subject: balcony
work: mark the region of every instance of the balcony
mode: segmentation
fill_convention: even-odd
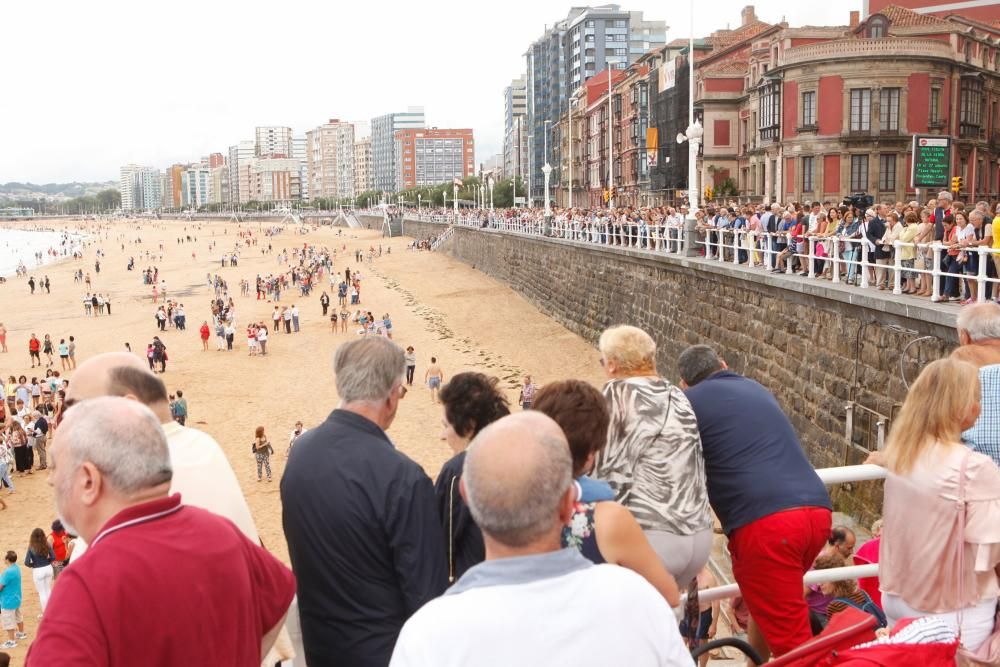
[[[937,40],[908,37],[904,38],[890,37],[876,40],[866,39],[842,39],[790,48],[784,51],[784,65],[795,65],[811,62],[837,62],[845,59],[878,57],[895,59],[901,57],[910,57],[939,58],[952,61],[953,55],[950,44]]]
[[[985,140],[985,129],[978,125],[964,122],[961,122],[959,128],[959,139],[976,140]]]

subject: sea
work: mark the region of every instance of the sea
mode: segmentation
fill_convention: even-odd
[[[22,263],[30,273],[40,265],[35,256],[38,252],[42,252],[42,266],[72,256],[74,250],[79,249],[85,235],[58,231],[35,231],[0,228],[0,277],[10,277],[15,275],[18,265]]]

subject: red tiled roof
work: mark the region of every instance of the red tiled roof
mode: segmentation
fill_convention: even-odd
[[[912,27],[916,26],[939,27],[946,27],[948,22],[934,16],[927,14],[921,14],[909,9],[893,5],[889,5],[877,13],[884,15],[894,27]]]
[[[724,48],[735,43],[752,38],[757,35],[772,27],[771,24],[758,20],[732,31],[726,32],[714,38],[710,38],[716,48]]]
[[[749,69],[749,61],[729,61],[710,66],[705,70],[704,75],[719,75],[745,76]]]

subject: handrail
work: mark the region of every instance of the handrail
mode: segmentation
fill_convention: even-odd
[[[816,474],[825,485],[885,479],[888,473],[887,469],[881,466],[870,464],[855,465],[816,469]],[[803,580],[804,585],[878,576],[878,564],[868,564],[818,570],[811,570],[804,575]],[[698,592],[699,601],[707,602],[735,597],[740,594],[739,585],[734,583],[702,590]],[[687,597],[683,593],[681,601],[682,607]]]

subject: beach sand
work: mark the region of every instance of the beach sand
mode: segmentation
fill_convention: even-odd
[[[447,378],[461,371],[479,371],[500,377],[514,410],[522,375],[529,372],[537,384],[573,377],[601,386],[603,379],[597,349],[544,315],[509,288],[442,253],[407,251],[408,238],[383,239],[374,231],[323,228],[301,236],[289,229],[272,239],[274,254],[260,256],[268,240],[261,236],[260,245],[243,250],[238,267],[220,267],[220,256],[238,240],[236,223],[147,222],[110,224],[84,252],[84,258],[50,265],[28,275],[49,275],[53,293],[30,295],[25,279],[0,284],[0,321],[8,327],[8,354],[0,354],[0,375],[44,375],[44,368],[31,370],[27,349],[29,336],[76,337],[78,363],[100,352],[124,350],[126,340],[141,355],[156,332],[150,286],[143,286],[140,270],[156,265],[167,282],[168,296],[185,304],[188,330],[160,334],[168,349],[167,372],[161,376],[170,392],[182,389],[190,407],[187,425],[206,431],[219,441],[237,474],[266,547],[287,563],[278,485],[286,460],[286,442],[297,419],[308,428],[322,421],[338,403],[331,363],[337,344],[357,337],[355,326],[334,335],[318,303],[324,287],[337,304],[326,277],[309,298],[302,300],[297,289],[282,293],[281,304],[300,306],[302,332],[269,336],[268,356],[248,358],[244,327],[249,319],[270,323],[271,302],[239,296],[239,281],[278,271],[277,251],[308,243],[338,249],[333,269],[342,275],[345,266],[362,271],[362,306],[376,315],[391,314],[395,342],[415,347],[417,364],[414,388],[404,399],[389,434],[399,448],[423,466],[432,479],[451,453],[441,438],[442,406],[433,404],[422,381],[430,356],[436,356]],[[55,516],[53,498],[44,472],[15,480],[17,494],[3,496],[9,507],[0,513],[0,551],[15,550],[22,562],[32,528],[48,528]],[[207,273],[225,278],[236,304],[236,351],[217,352],[213,333],[209,351],[202,351],[198,328],[210,317]],[[277,452],[271,461],[275,481],[258,483],[250,443],[256,426],[264,426]],[[23,611],[29,639],[10,652],[19,665],[38,626],[39,601],[28,570],[22,567]],[[112,294],[112,316],[85,318],[81,301],[86,286],[71,279],[79,267],[92,276],[94,291]],[[358,267],[353,261],[353,250],[380,244],[392,252]],[[163,242],[164,261],[140,259],[140,252],[157,250]],[[100,275],[93,272],[96,248],[104,249]],[[189,233],[198,241],[178,245],[176,239]],[[136,271],[126,271],[128,256],[136,257]],[[46,221],[44,227],[65,227],[65,223]]]

